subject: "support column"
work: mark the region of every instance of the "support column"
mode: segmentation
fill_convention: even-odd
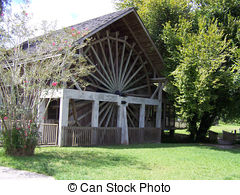
[[[162,123],[162,90],[164,85],[161,83],[158,84],[162,86],[159,88],[158,99],[159,101],[159,105],[157,105],[156,120],[156,128],[159,128],[160,129],[159,136],[159,141],[161,144],[161,139]]]
[[[128,145],[129,143],[128,129],[127,118],[127,109],[126,111],[127,104],[122,104],[122,133],[121,140],[121,144]]]
[[[58,140],[58,144],[60,147],[65,145],[67,143],[64,143],[65,137],[64,127],[67,127],[68,125],[69,106],[69,98],[62,97],[61,99],[60,97],[60,101],[59,116],[59,131]]]
[[[91,123],[91,127],[98,127],[99,113],[99,101],[95,100],[94,102],[93,100],[92,107],[92,114]],[[91,143],[92,145],[96,145],[97,143],[97,132],[95,128],[92,132]]]
[[[127,104],[126,102],[122,103],[122,101],[120,105],[118,105],[118,112],[117,123],[117,127],[120,127],[122,129],[121,132],[121,144],[128,145],[129,143],[128,131],[127,116],[127,109],[126,111]]]
[[[156,128],[161,128],[162,126],[161,122],[162,114],[162,92],[163,86],[160,82],[159,85],[162,85],[159,90],[158,96],[159,104],[157,107],[156,120]]]
[[[144,129],[140,129],[145,127],[145,104],[141,104],[140,106],[139,121],[140,135],[140,143],[143,143],[144,141]]]
[[[38,109],[37,122],[40,126],[39,127],[39,133],[40,131],[42,135],[43,133],[43,128],[44,128],[42,124],[43,122],[44,124],[44,117],[46,104],[45,106],[45,99],[38,105]]]
[[[117,118],[117,126],[118,128],[122,128],[122,117],[123,115],[122,114],[123,110],[121,105],[122,104],[118,105],[118,109]]]

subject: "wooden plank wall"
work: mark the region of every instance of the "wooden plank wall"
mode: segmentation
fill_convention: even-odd
[[[64,128],[65,136],[65,146],[78,146],[109,145],[117,145],[121,144],[121,128],[111,127],[66,127]],[[160,142],[161,138],[161,133],[160,129],[154,128],[129,128],[129,142],[130,144],[134,144],[148,142]],[[97,137],[96,143],[93,143],[92,136],[93,138],[94,133],[96,133],[96,137]]]
[[[120,144],[121,132],[121,128],[111,127],[66,127],[64,128],[65,136],[65,145],[68,146],[83,146],[102,145],[111,145]],[[97,138],[96,143],[93,143],[92,137],[95,132]]]
[[[41,124],[43,125],[43,129],[39,143],[41,145],[57,145],[58,143],[58,124]]]

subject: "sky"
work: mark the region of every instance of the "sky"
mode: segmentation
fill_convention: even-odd
[[[116,11],[114,7],[113,0],[30,0],[30,5],[28,11],[31,16],[32,16],[34,23],[41,23],[41,21],[45,20],[49,22],[53,22],[57,21],[57,29],[65,27],[72,25],[103,15]],[[12,0],[12,4],[11,4],[13,8],[17,8],[19,4],[22,0]]]

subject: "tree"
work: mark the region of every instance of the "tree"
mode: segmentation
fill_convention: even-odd
[[[163,40],[163,30],[166,23],[169,22],[172,27],[179,23],[179,18],[188,18],[188,19],[192,18],[191,8],[192,6],[189,0],[131,0],[115,0],[115,4],[118,9],[122,9],[128,7],[135,7],[143,22],[150,34],[153,40],[161,54],[164,60],[165,64],[165,76],[167,76],[176,68],[176,64],[172,61],[166,45]]]
[[[0,0],[0,13],[2,17],[3,13],[3,12],[6,6],[10,4],[11,0]]]
[[[197,32],[193,32],[193,23],[186,20],[181,20],[181,23],[174,28],[167,24],[164,30],[165,43],[171,45],[171,38],[177,39],[181,43],[176,47],[177,51],[175,50],[172,51],[172,56],[178,64],[177,68],[171,74],[174,78],[173,82],[178,91],[176,103],[180,115],[187,119],[188,124],[188,128],[194,140],[203,141],[209,128],[229,103],[231,95],[239,86],[235,84],[236,73],[234,70],[236,67],[234,63],[230,66],[227,62],[232,60],[234,58],[235,50],[232,46],[231,40],[227,40],[223,30],[217,27],[218,20],[213,20],[209,21],[205,18],[198,19],[198,28]]]
[[[53,89],[69,87],[75,82],[80,82],[84,84],[81,78],[89,73],[92,67],[87,65],[85,60],[79,53],[79,49],[84,46],[77,43],[78,39],[83,36],[86,32],[80,32],[73,28],[68,28],[57,31],[49,31],[48,33],[38,37],[34,37],[36,32],[41,29],[34,27],[28,23],[30,18],[24,9],[21,13],[9,14],[5,14],[1,21],[0,64],[0,95],[2,102],[0,109],[0,116],[4,129],[2,133],[2,139],[4,148],[6,153],[12,155],[19,155],[32,154],[38,142],[38,129],[39,127],[37,115],[38,106],[42,103],[41,95],[45,89]]]
[[[240,110],[237,105],[240,98],[239,77],[239,64],[240,22],[240,11],[239,13],[240,4],[239,0],[199,0],[189,1],[181,0],[177,1],[155,0],[143,0],[141,4],[134,0],[126,0],[118,2],[121,6],[136,5],[139,13],[163,57],[165,64],[165,75],[169,81],[166,89],[176,103],[176,107],[181,118],[187,118],[189,129],[192,133],[192,137],[203,141],[207,131],[216,119],[220,117],[229,118],[233,119],[240,116]],[[203,73],[207,73],[207,67],[201,65],[202,61],[210,66],[214,61],[214,55],[216,58],[215,62],[219,68],[215,73],[209,72],[210,75]],[[216,42],[214,34],[207,31],[210,27],[216,31]],[[226,49],[220,52],[224,47],[225,43]],[[207,37],[211,44],[207,44],[208,42]],[[199,71],[203,71],[200,75]],[[204,53],[205,58],[202,58]]]

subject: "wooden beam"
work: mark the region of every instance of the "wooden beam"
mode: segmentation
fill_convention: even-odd
[[[160,88],[161,85],[159,84],[155,90],[151,97],[152,100],[158,92]]]
[[[126,86],[125,89],[126,90],[130,88],[132,86],[140,81],[145,77],[147,76],[145,75],[142,76],[137,79],[136,79],[130,83],[128,83],[130,84]]]
[[[141,104],[140,106],[139,119],[139,128],[144,128],[145,126],[145,104]]]
[[[44,128],[42,124],[44,123],[44,117],[46,109],[46,105],[45,98],[38,106],[38,113],[37,117],[38,121],[36,122],[40,125],[39,130],[39,132],[43,133],[43,130]]]
[[[92,50],[100,66],[105,74],[105,78],[100,71],[99,71],[97,67],[96,68],[96,69],[98,73],[102,78],[103,79],[104,79],[107,84],[109,83],[110,88],[114,88],[114,86],[113,82],[109,76],[103,64],[102,63],[102,62],[99,57],[97,53],[93,47],[91,47]],[[107,78],[108,80],[105,79]]]
[[[114,83],[113,74],[111,70],[110,71],[110,67],[105,53],[105,50],[104,50],[102,42],[101,41],[99,42],[103,57],[105,61],[108,72],[111,79],[111,82]],[[97,34],[98,39],[100,37],[98,33]]]
[[[115,61],[116,71],[116,78],[118,82],[119,72],[119,63],[118,54],[119,56],[118,51],[118,40],[119,32],[116,32],[116,38],[117,40],[115,42],[115,53],[116,51],[115,57],[116,63]]]
[[[147,83],[146,85],[139,86],[131,89],[129,89],[125,91],[122,92],[126,93],[134,91],[141,89],[146,88],[148,87]]]
[[[135,127],[134,123],[131,118],[129,114],[130,113],[127,113],[127,117],[129,120],[133,128],[134,127]]]
[[[128,145],[129,143],[128,129],[127,116],[126,104],[121,104],[122,108],[122,123],[121,128],[122,126],[121,139],[121,144]]]
[[[126,42],[128,41],[126,41],[128,37],[126,36],[124,37],[125,41],[123,44],[122,52],[121,57],[121,61],[119,71],[118,83],[120,83],[122,75],[123,64],[124,60],[124,56],[126,47]]]
[[[71,99],[70,102],[70,103],[72,106],[72,110],[73,116],[75,123],[77,123],[79,127],[80,125],[77,120],[77,114],[75,100]]]
[[[59,118],[59,128],[58,145],[60,146],[64,146],[65,144],[64,136],[65,137],[67,137],[63,135],[65,135],[64,128],[68,126],[68,122],[69,106],[69,98],[63,97],[61,99],[60,97],[60,101]]]
[[[156,83],[163,82],[164,82],[168,79],[164,77],[160,77],[158,78],[150,78],[150,81],[153,82],[158,82]]]
[[[112,69],[113,77],[115,84],[116,87],[117,85],[116,72],[115,71],[113,58],[112,51],[111,42],[109,38],[109,31],[106,31],[108,39],[107,38],[108,45],[109,55]]]
[[[128,84],[138,73],[144,66],[146,62],[145,62],[133,73],[135,74],[132,74],[130,78],[124,83],[122,90],[124,89],[124,86],[125,88]]]
[[[112,117],[113,111],[113,104],[111,104],[111,109],[109,113],[108,112],[108,117],[105,124],[105,127],[108,127],[109,122],[111,117]]]
[[[125,76],[126,71],[131,57],[133,52],[133,50],[136,44],[134,43],[132,46],[128,56],[127,62],[125,64],[124,70],[122,74],[122,76],[120,80],[120,84],[123,84],[123,80]]]
[[[126,85],[125,83],[131,72],[134,67],[140,56],[138,55],[135,59],[128,71],[125,77],[122,82],[123,83],[123,87],[122,88],[124,89]]]
[[[95,100],[107,102],[114,102],[118,103],[122,101],[126,101],[127,103],[134,104],[143,104],[143,103],[147,105],[159,105],[159,101],[154,99],[137,97],[130,96],[126,97],[122,97],[118,95],[106,93],[91,92],[87,91],[82,91],[71,89],[63,89],[53,90],[49,89],[51,90],[45,90],[44,94],[43,92],[41,98],[56,98],[63,97],[63,96],[70,99],[84,100],[88,100],[92,101]],[[60,95],[61,93],[61,97]]]
[[[107,104],[107,106],[108,106],[106,111],[103,116],[99,124],[100,128],[102,125],[102,124],[106,117],[108,115],[111,108],[111,104]]]
[[[137,43],[141,50],[144,54],[144,55],[149,62],[155,73],[156,71],[157,73],[156,69],[153,64],[149,57],[145,51],[136,37],[135,33],[134,32],[124,17],[123,20],[125,24],[129,30],[135,41]],[[145,27],[143,27],[144,29],[145,31]]]
[[[98,127],[99,113],[99,101],[95,101],[97,100],[93,101],[92,106],[92,110],[91,123],[91,127]],[[96,130],[93,130],[91,138],[91,143],[92,145],[96,145],[97,143],[97,134]]]

